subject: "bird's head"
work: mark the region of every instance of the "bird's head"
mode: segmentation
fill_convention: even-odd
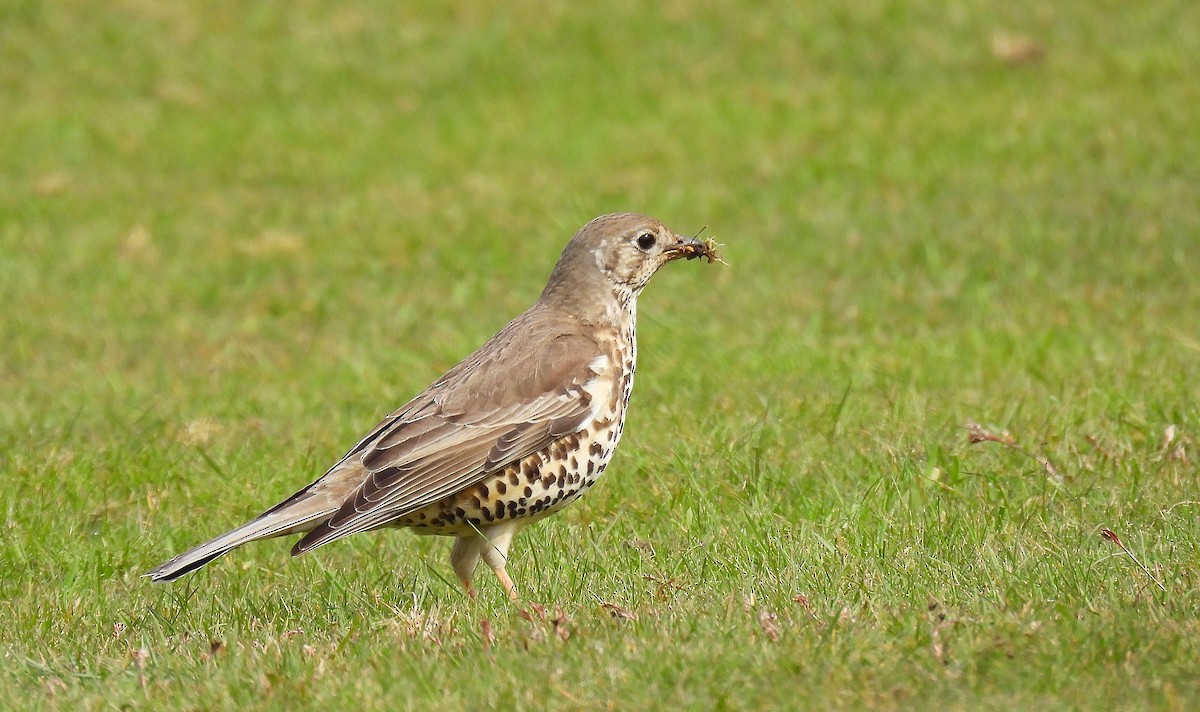
[[[709,242],[676,234],[658,220],[639,214],[621,213],[600,216],[587,223],[575,234],[562,253],[543,294],[543,299],[550,297],[572,300],[578,294],[605,287],[621,301],[635,298],[659,269],[668,262],[682,258],[690,259],[700,257],[713,261],[716,257]]]

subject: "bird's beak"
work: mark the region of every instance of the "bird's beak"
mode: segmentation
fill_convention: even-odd
[[[710,243],[700,239],[675,235],[676,243],[665,248],[664,253],[668,260],[682,259],[707,258],[710,263],[716,258]]]

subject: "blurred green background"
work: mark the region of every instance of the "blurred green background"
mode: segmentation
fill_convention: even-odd
[[[351,701],[361,707],[888,707],[1190,708],[1200,696],[1198,410],[1200,323],[1200,6],[1193,2],[633,3],[101,3],[6,0],[0,7],[0,475],[0,649],[5,706],[304,707]],[[562,245],[588,218],[627,209],[722,241],[729,266],[673,265],[642,296],[638,385],[624,443],[605,481],[583,502],[520,537],[512,574],[536,608],[511,608],[494,588],[472,605],[450,585],[445,543],[383,532],[289,561],[282,541],[251,546],[181,585],[152,588],[138,573],[255,513],[314,478],[378,418],[418,391],[536,299]],[[969,443],[970,421],[1012,443]],[[1097,534],[1110,526],[1148,570]]]

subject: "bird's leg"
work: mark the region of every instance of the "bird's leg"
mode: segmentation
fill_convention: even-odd
[[[519,600],[515,585],[505,569],[512,539],[518,527],[505,527],[497,531],[493,530],[490,537],[486,542],[481,553],[484,562],[492,569],[503,588],[511,600],[515,601]]]
[[[515,602],[519,601],[519,595],[511,578],[507,573],[504,567],[492,569],[511,600]]]
[[[451,563],[468,596],[473,600],[476,596],[476,592],[472,582],[472,577],[480,558],[482,548],[487,545],[486,540],[476,533],[457,537],[451,553]]]

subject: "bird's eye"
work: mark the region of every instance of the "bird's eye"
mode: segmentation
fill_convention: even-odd
[[[656,237],[651,233],[643,233],[637,237],[637,241],[638,247],[644,251],[650,250],[656,244]]]

